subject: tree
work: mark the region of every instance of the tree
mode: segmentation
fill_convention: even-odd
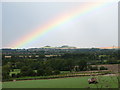
[[[18,69],[22,68],[25,64],[22,62],[16,62],[16,68]]]
[[[27,66],[25,66],[21,68],[21,72],[22,76],[34,76],[35,72],[30,68]]]
[[[74,61],[72,59],[68,59],[67,61],[66,59],[66,65],[68,68],[70,72],[72,72],[72,68],[73,69],[75,65],[74,66]]]
[[[39,68],[37,71],[37,75],[40,76],[44,76],[45,74],[45,70],[43,68]]]
[[[87,62],[84,60],[80,60],[78,64],[79,64],[79,69],[80,71],[84,71],[87,70]]]
[[[46,67],[45,70],[45,75],[48,76],[48,75],[52,75],[53,73],[52,74],[53,68],[51,67]]]
[[[53,74],[56,75],[60,74],[60,71],[59,70],[55,70],[54,69]]]
[[[11,73],[11,77],[16,78],[17,76],[17,75],[13,73],[12,75]]]
[[[91,70],[98,70],[98,67],[97,66],[93,66],[92,68],[91,66]]]
[[[10,75],[9,77],[10,70],[10,66],[8,65],[4,65],[2,68],[2,79],[3,81],[9,79]]]
[[[107,68],[103,66],[102,67],[101,65],[100,70],[107,70]]]

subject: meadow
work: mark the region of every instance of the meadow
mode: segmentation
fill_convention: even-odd
[[[95,76],[98,80],[99,83],[97,84],[88,84],[87,80],[92,77],[90,76],[87,76],[83,77],[77,77],[65,78],[53,79],[33,80],[16,81],[5,82],[4,81],[2,85],[4,89],[5,88],[117,88],[118,86],[118,82],[116,81],[118,81],[116,76]]]

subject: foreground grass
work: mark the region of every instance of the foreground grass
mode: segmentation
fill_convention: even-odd
[[[88,84],[87,80],[89,80],[87,79],[91,77],[89,75],[89,77],[87,76],[85,77],[76,77],[68,78],[54,79],[38,80],[28,80],[24,81],[8,82],[3,82],[3,88],[89,88],[87,87],[94,88],[117,88],[118,86],[118,84],[116,76],[98,76],[97,78],[99,79],[99,83],[97,84]]]

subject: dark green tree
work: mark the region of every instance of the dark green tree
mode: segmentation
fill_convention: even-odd
[[[25,66],[21,68],[21,75],[24,76],[34,76],[35,72],[30,68],[27,66]]]
[[[87,70],[87,62],[84,60],[80,60],[78,64],[80,72],[81,71],[83,71]]]
[[[10,66],[8,65],[4,65],[2,68],[2,79],[3,81],[9,79],[10,77],[9,72],[10,74]]]

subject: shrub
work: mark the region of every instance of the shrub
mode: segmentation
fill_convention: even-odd
[[[37,76],[44,76],[45,72],[44,69],[38,69],[37,72]]]
[[[11,77],[16,78],[17,77],[16,74],[12,73],[14,74],[11,74]]]
[[[106,67],[102,66],[101,65],[100,70],[108,70]]]
[[[17,73],[16,77],[18,78],[22,76],[21,73]]]
[[[96,66],[92,67],[91,66],[91,70],[98,70],[98,67]]]
[[[54,73],[52,74],[56,75],[60,74],[60,71],[58,70],[56,70],[52,72]]]
[[[24,76],[34,76],[34,71],[30,68],[26,66],[25,66],[21,68],[21,75]]]
[[[2,74],[2,81],[6,80],[10,78],[9,73],[10,72],[7,72],[3,71]]]
[[[53,68],[50,67],[46,67],[45,70],[45,76],[48,76],[54,74],[52,73],[53,69]]]

